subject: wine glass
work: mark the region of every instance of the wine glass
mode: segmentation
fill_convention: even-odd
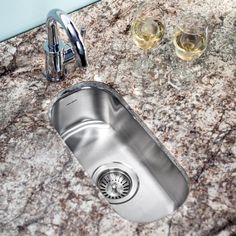
[[[192,62],[199,58],[205,51],[207,47],[208,41],[208,28],[206,19],[202,16],[198,14],[191,13],[183,15],[179,18],[176,29],[173,36],[173,42],[175,49],[175,53],[178,58],[186,62],[181,64],[177,58],[173,60],[172,67],[172,71],[170,77],[169,83],[174,87],[178,89],[189,89],[191,86],[193,78],[193,74],[191,71],[193,64]]]
[[[139,48],[143,49],[143,56],[144,56],[141,61],[141,65],[138,65],[138,67],[144,69],[144,68],[149,66],[148,61],[148,51],[151,49],[158,47],[164,35],[165,29],[165,27],[162,20],[163,16],[163,12],[158,6],[156,2],[151,1],[147,2],[142,2],[135,13],[131,28],[133,40]]]

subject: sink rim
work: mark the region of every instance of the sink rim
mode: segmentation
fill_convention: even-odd
[[[175,208],[173,212],[177,210],[185,204],[190,192],[190,183],[189,178],[186,173],[184,169],[177,161],[167,149],[159,140],[154,134],[152,130],[147,127],[147,126],[137,113],[135,113],[125,100],[122,95],[121,95],[114,89],[109,85],[102,82],[90,81],[86,82],[81,82],[62,91],[52,100],[49,111],[49,120],[51,125],[55,129],[53,122],[53,113],[54,107],[56,107],[61,100],[73,94],[83,90],[98,90],[103,91],[109,95],[115,98],[131,116],[141,127],[146,133],[154,142],[165,154],[169,160],[173,165],[179,172],[185,182],[185,193],[183,196],[182,200]],[[79,160],[78,160],[83,170],[88,173],[87,169],[81,164]],[[92,176],[89,175],[95,187],[99,189],[94,182]],[[65,142],[61,135],[57,132],[62,140]],[[128,219],[131,221],[136,222],[135,220]],[[118,215],[123,216],[120,214],[114,209],[118,214]],[[157,221],[153,220],[151,221],[146,221],[148,222]],[[71,101],[69,104],[74,103]],[[107,199],[105,200],[109,203]],[[71,152],[70,148],[69,149]]]

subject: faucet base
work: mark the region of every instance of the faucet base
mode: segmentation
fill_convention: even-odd
[[[53,82],[57,82],[62,80],[65,78],[65,74],[64,55],[64,44],[61,40],[58,45],[52,49],[48,47],[48,41],[45,41],[44,45],[45,57],[45,72],[44,74],[47,80]]]

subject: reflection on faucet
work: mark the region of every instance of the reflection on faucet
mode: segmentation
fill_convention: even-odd
[[[78,31],[74,24],[67,14],[61,10],[57,9],[53,9],[48,13],[46,25],[48,33],[48,40],[44,44],[45,58],[46,56],[45,67],[45,77],[50,81],[59,81],[64,79],[65,75],[65,65],[69,62],[75,58],[76,61],[79,67],[87,67],[87,58],[86,51],[84,43],[85,29]],[[59,39],[57,28],[57,23],[59,23],[66,32],[70,40],[70,44],[66,44]]]

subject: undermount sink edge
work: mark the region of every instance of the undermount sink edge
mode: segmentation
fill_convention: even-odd
[[[188,178],[184,170],[175,160],[168,151],[154,135],[151,131],[118,93],[108,85],[100,82],[82,82],[61,92],[53,101],[49,114],[49,118],[52,125],[54,127],[99,189],[110,203],[112,208],[122,217],[133,222],[144,223],[152,222],[172,213],[183,204],[187,197],[189,192],[189,183]]]

